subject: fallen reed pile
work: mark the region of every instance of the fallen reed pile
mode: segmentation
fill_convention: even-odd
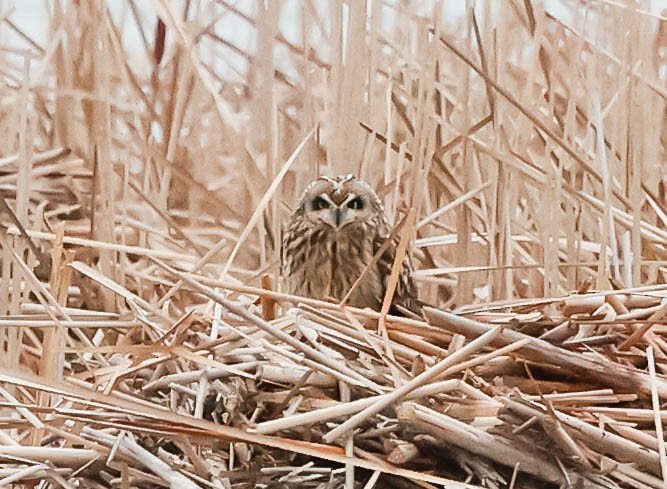
[[[41,17],[24,1],[0,14],[0,486],[22,488],[426,488],[660,488],[667,484],[662,404],[667,396],[666,289],[667,233],[665,87],[666,19],[646,1],[476,2],[400,1],[264,2],[129,0],[122,2],[49,2]],[[281,228],[305,184],[319,174],[357,173],[377,190],[391,222],[407,222],[421,298],[429,305],[419,317],[396,317],[283,294],[278,269]]]
[[[0,372],[3,407],[0,481],[4,484],[44,480],[67,487],[316,487],[488,487],[625,487],[663,487],[664,442],[659,398],[667,395],[667,381],[662,374],[667,351],[661,319],[667,310],[667,285],[502,305],[454,314],[428,307],[425,320],[382,316],[370,311],[341,310],[335,305],[248,287],[218,283],[173,268],[157,260],[156,278],[166,287],[180,286],[210,298],[222,310],[218,317],[194,309],[173,321],[158,309],[135,300],[131,317],[63,307],[63,320],[46,314],[48,307],[28,307],[20,317],[4,318],[2,324],[31,331],[28,341],[44,329],[64,342],[77,334],[93,341],[64,348],[67,360],[62,381],[17,370]],[[300,304],[271,321],[264,318],[277,304],[292,300]],[[109,288],[115,284],[93,273],[91,279]],[[72,262],[71,269],[90,272],[81,262]]]

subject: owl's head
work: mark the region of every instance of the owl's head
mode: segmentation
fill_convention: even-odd
[[[383,210],[381,202],[370,186],[365,182],[350,174],[334,177],[324,176],[317,179],[310,184],[303,193],[297,212],[311,221],[324,224],[338,230],[354,222],[366,221],[377,216],[383,216]]]

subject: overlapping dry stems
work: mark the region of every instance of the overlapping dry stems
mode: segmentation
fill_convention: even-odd
[[[379,488],[584,487],[661,488],[667,475],[662,406],[666,396],[667,202],[664,188],[667,19],[646,1],[475,2],[351,1],[76,2],[52,0],[35,25],[23,22],[20,11],[0,8],[0,263],[0,486],[23,487]],[[281,226],[305,184],[318,174],[355,172],[375,186],[408,251],[413,253],[422,300],[430,304],[422,317],[404,318],[281,293],[278,267]]]

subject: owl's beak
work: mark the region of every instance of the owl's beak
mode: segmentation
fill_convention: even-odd
[[[331,226],[336,229],[340,229],[341,228],[350,221],[350,216],[348,213],[346,208],[341,208],[332,206],[324,216],[324,220]]]

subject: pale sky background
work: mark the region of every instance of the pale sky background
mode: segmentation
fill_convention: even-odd
[[[1,20],[7,16],[42,47],[48,46],[48,13],[56,1],[64,5],[74,0],[0,0],[0,36],[4,47],[8,45],[21,50],[28,48],[28,44]],[[192,1],[191,9],[199,8],[205,11],[210,8],[212,22],[215,15],[221,16],[214,23],[214,32],[248,53],[254,53],[254,29],[244,20],[232,12],[221,14],[224,8],[210,0]],[[578,31],[585,33],[587,24],[595,22],[595,15],[585,15],[586,9],[609,5],[613,8],[623,8],[619,0],[543,0],[544,9]],[[137,46],[137,54],[145,56],[137,27],[132,16],[128,2],[124,0],[106,0],[117,25],[123,27],[122,38],[127,52],[131,52],[133,46]],[[301,45],[300,37],[301,23],[299,16],[289,11],[298,12],[301,0],[283,0],[279,29],[291,43]],[[214,67],[219,74],[242,80],[247,67],[247,59],[226,48],[222,48],[222,54],[215,55],[227,65]],[[147,20],[146,31],[151,43],[157,14],[153,0],[135,0],[135,5]],[[443,18],[447,22],[457,22],[465,13],[467,0],[446,0],[442,3],[444,11]],[[257,0],[228,0],[230,4],[253,17]],[[502,8],[506,0],[476,0],[473,4],[479,9],[491,7],[495,9]],[[6,53],[6,60],[20,73],[24,58],[18,53]],[[391,7],[382,8],[382,25],[390,31],[394,20]],[[649,4],[651,13],[660,14],[667,6],[667,0],[652,0]],[[435,0],[422,0],[414,4],[421,6],[421,11],[415,11],[416,15],[428,15]],[[325,0],[318,0],[313,3],[325,19],[330,2]],[[310,45],[317,47],[323,60],[327,58],[328,45],[317,46],[317,40],[309,39]],[[168,0],[175,12],[182,12],[183,0]],[[278,44],[276,48],[276,60],[280,63],[285,47]],[[582,10],[581,15],[572,16],[570,11],[578,5]],[[368,0],[369,7],[372,1],[391,4],[393,0]],[[289,64],[282,67],[289,74]]]
[[[0,19],[10,12],[10,18],[41,44],[46,44],[48,29],[47,23],[49,6],[55,0],[0,0]],[[220,19],[216,24],[216,31],[225,32],[225,37],[234,41],[237,45],[246,47],[250,41],[249,36],[253,33],[251,29],[235,15],[230,13]],[[545,9],[567,21],[568,6],[576,2],[585,5],[606,4],[617,5],[622,2],[604,0],[544,0]],[[299,0],[284,0],[285,7],[280,22],[280,27],[290,41],[297,41],[300,27],[288,14],[291,5],[298,5]],[[466,0],[448,0],[443,3],[449,18],[455,19],[465,12]],[[125,0],[106,0],[113,15],[118,20],[130,15],[128,4]],[[138,33],[133,26],[133,22],[120,24],[129,26],[123,33],[123,37],[128,46],[139,41]],[[256,0],[230,0],[238,9],[251,14]],[[141,11],[155,14],[155,9],[152,0],[135,0],[135,4]],[[667,7],[667,0],[650,0],[650,11],[657,14]],[[504,0],[487,0],[475,2],[478,6]],[[432,0],[426,0],[422,2],[425,7],[432,4]],[[326,7],[329,1],[323,1],[315,5]],[[181,5],[182,1],[172,0],[172,5]],[[206,1],[192,3],[206,6]],[[7,35],[4,28],[2,33]]]

